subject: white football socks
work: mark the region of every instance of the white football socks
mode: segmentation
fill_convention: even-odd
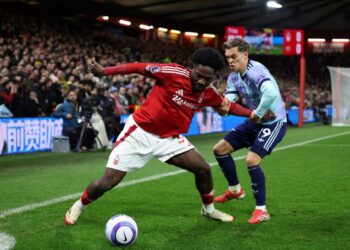
[[[82,208],[85,208],[85,206],[81,201],[81,199],[79,199],[73,204],[76,205]]]
[[[264,206],[256,206],[255,209],[262,210],[263,211],[267,211],[266,206],[267,205],[262,205]]]
[[[233,186],[229,186],[229,190],[233,193],[237,193],[241,192],[241,185],[239,184]]]
[[[210,213],[214,211],[215,210],[214,205],[213,203],[209,204],[203,204],[204,206],[205,211],[208,213]]]

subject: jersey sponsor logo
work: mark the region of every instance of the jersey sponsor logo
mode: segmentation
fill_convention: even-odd
[[[196,105],[192,103],[188,102],[181,97],[181,96],[174,94],[172,98],[173,101],[180,106],[184,106],[189,108],[193,110],[197,110],[199,107]]]
[[[161,71],[161,70],[160,66],[154,65],[155,66],[150,66],[149,71],[152,73],[157,73]]]
[[[180,89],[176,91],[176,94],[180,95],[178,96],[183,96],[183,89]]]

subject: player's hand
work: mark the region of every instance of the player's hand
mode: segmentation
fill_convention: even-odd
[[[219,107],[215,108],[215,109],[219,115],[223,116],[228,114],[231,102],[226,98],[224,98],[223,101]]]
[[[72,119],[73,115],[72,117],[72,114],[68,113],[67,115],[66,113],[66,119]]]
[[[274,120],[276,117],[276,116],[269,108],[269,111],[268,109],[264,115],[261,120],[262,122],[266,122]]]
[[[104,76],[104,67],[100,64],[95,61],[95,58],[92,58],[88,60],[88,68],[89,72],[91,72],[96,76]]]
[[[251,122],[256,123],[256,124],[260,123],[260,117],[256,115],[255,110],[253,110],[249,118]]]

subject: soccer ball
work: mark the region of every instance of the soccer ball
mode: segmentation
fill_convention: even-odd
[[[132,218],[128,216],[123,214],[118,214],[120,215],[116,215],[109,219],[109,220],[106,224],[105,228],[105,232],[107,240],[114,246],[127,246],[132,244],[136,239],[138,232],[138,228],[136,222]]]

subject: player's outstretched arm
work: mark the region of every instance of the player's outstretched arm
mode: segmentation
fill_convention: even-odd
[[[88,60],[88,70],[91,72],[96,76],[106,76],[118,74],[130,74],[134,73],[142,75],[146,75],[146,66],[150,64],[148,63],[132,63],[122,64],[114,66],[108,67],[104,67],[100,64],[96,62],[95,58],[92,58]]]
[[[234,102],[229,101],[227,97],[223,98],[220,105],[218,106],[213,106],[216,111],[222,116],[229,114],[238,116],[242,116],[251,118],[253,113],[253,111],[242,106],[241,105]]]
[[[236,103],[232,102],[230,102],[228,114],[230,114],[238,116],[242,116],[251,118],[253,111],[242,106]]]
[[[96,76],[102,76],[106,75],[104,73],[104,67],[100,64],[95,61],[95,58],[92,58],[88,60],[88,68],[89,72],[91,72]]]
[[[225,97],[223,100],[223,101],[220,106],[216,107],[213,107],[217,113],[221,116],[224,116],[228,114],[230,106],[230,101]]]

